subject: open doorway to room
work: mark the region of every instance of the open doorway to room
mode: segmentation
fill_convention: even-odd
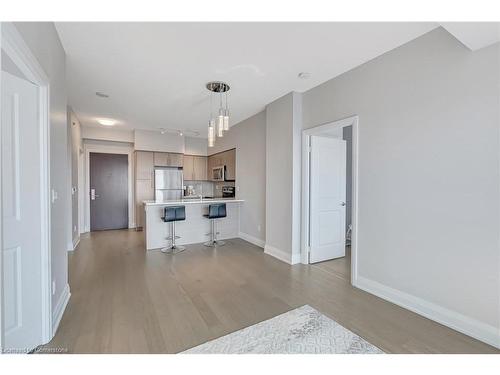
[[[302,227],[303,232],[302,263],[315,264],[319,267],[334,274],[342,279],[351,280],[355,274],[355,252],[356,216],[355,212],[356,202],[357,148],[357,116],[308,129],[303,132],[303,189],[304,193]]]

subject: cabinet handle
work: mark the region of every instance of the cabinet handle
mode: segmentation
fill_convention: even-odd
[[[155,189],[154,188],[154,171],[152,171],[151,176],[152,174],[151,183],[151,188]]]

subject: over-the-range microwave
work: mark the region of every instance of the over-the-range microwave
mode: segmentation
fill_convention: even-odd
[[[212,169],[212,180],[215,181],[224,181],[225,179],[225,166],[217,166]]]

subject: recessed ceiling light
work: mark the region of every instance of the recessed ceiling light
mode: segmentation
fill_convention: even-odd
[[[105,126],[112,126],[116,124],[116,121],[112,119],[102,118],[98,119],[97,118],[97,122],[102,125]]]
[[[95,92],[96,96],[103,98],[109,98],[109,95],[101,92],[96,92],[96,94]]]
[[[311,73],[307,72],[301,72],[298,74],[298,78],[303,79],[309,79],[311,77]]]

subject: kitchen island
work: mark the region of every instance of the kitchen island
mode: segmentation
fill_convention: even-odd
[[[152,250],[166,247],[170,242],[165,238],[170,235],[170,224],[165,222],[161,219],[165,206],[176,206],[181,205],[185,206],[186,216],[186,220],[176,222],[176,235],[181,236],[176,241],[177,244],[182,245],[205,242],[209,240],[210,224],[210,220],[202,215],[208,214],[208,208],[209,204],[220,203],[226,203],[227,211],[227,217],[222,219],[217,219],[218,239],[225,239],[238,237],[239,233],[239,207],[243,200],[231,198],[221,198],[199,199],[188,198],[190,199],[171,200],[158,202],[153,200],[143,202],[145,213],[145,223],[144,230],[147,250]]]

